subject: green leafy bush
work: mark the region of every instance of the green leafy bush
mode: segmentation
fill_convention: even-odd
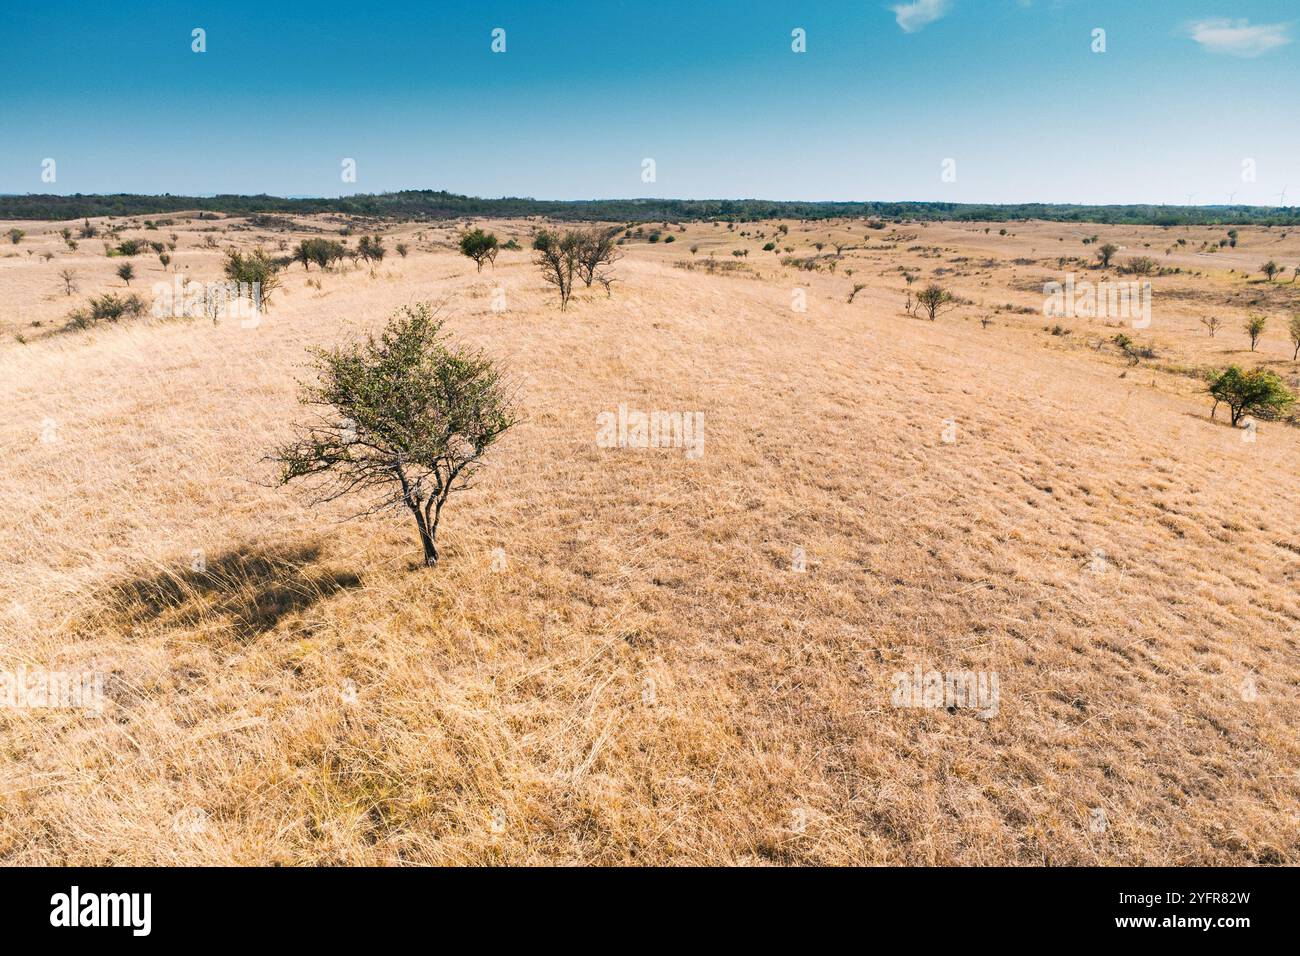
[[[1236,426],[1244,415],[1252,415],[1267,418],[1275,417],[1283,412],[1296,401],[1296,397],[1275,373],[1267,369],[1259,368],[1244,372],[1240,367],[1233,365],[1214,375],[1209,382],[1207,391],[1216,400],[1212,412],[1212,419],[1217,411],[1218,404],[1223,403],[1229,407],[1232,425]]]

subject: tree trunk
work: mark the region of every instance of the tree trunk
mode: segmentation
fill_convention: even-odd
[[[436,567],[438,555],[433,539],[426,528],[421,527],[420,534],[424,555],[424,565],[427,567]]]
[[[424,514],[418,505],[408,505],[414,514],[423,551],[424,567],[436,567],[438,555],[431,530]]]

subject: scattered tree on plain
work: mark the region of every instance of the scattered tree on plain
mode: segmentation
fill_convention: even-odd
[[[480,272],[485,261],[491,262],[494,266],[499,246],[497,237],[491,233],[485,233],[480,227],[473,230],[468,230],[461,235],[459,242],[459,247],[462,254],[474,260],[477,267],[476,271]]]
[[[581,233],[576,258],[576,272],[588,288],[595,281],[600,282],[608,293],[613,280],[608,272],[602,272],[601,267],[611,265],[621,257],[616,245],[616,238],[619,231],[618,227],[610,228],[593,227]]]
[[[917,301],[920,307],[924,309],[930,321],[934,321],[939,313],[953,306],[955,300],[953,296],[936,283],[931,283],[917,295]]]
[[[573,231],[567,231],[561,235],[548,230],[541,230],[534,239],[533,248],[538,254],[535,263],[541,270],[545,281],[555,287],[560,296],[561,310],[565,309],[572,293],[574,276],[576,272],[581,243],[580,235]]]
[[[484,455],[518,419],[500,370],[484,354],[447,343],[435,312],[427,303],[399,309],[378,337],[371,335],[365,343],[314,352],[318,383],[302,387],[300,402],[321,412],[316,422],[300,428],[296,440],[277,449],[271,459],[279,463],[281,485],[300,478],[313,479],[312,502],[319,505],[355,493],[370,497],[361,515],[404,506],[414,516],[427,568],[438,564],[436,536],[442,511],[451,493],[467,488]]]
[[[344,246],[339,242],[322,238],[309,238],[299,243],[293,254],[293,259],[303,264],[305,270],[309,271],[310,264],[314,262],[323,269],[328,268],[342,259],[345,254]]]
[[[1257,344],[1265,329],[1267,324],[1267,317],[1257,314],[1250,316],[1244,328],[1250,339],[1250,350],[1255,352]]]
[[[1234,365],[1213,376],[1207,390],[1215,400],[1212,412],[1213,419],[1221,402],[1229,406],[1232,426],[1236,426],[1245,415],[1273,416],[1282,412],[1296,400],[1279,377],[1270,370],[1261,368],[1245,371]]]

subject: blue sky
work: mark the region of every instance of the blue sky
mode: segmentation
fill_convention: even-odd
[[[1300,7],[1292,0],[918,0],[912,3],[847,0],[635,0],[495,2],[210,2],[9,2],[0,14],[0,192],[256,193],[321,196],[429,187],[476,195],[570,199],[639,196],[987,202],[1222,202],[1269,204],[1300,199],[1300,128],[1293,111],[1300,80]],[[56,159],[57,182],[41,182],[42,159]],[[491,52],[491,30],[506,30],[506,53]],[[205,29],[207,52],[192,53],[191,30]],[[341,181],[342,159],[356,159],[356,183]],[[1106,53],[1092,53],[1094,27],[1106,30]],[[806,53],[791,51],[793,29],[806,30]],[[655,182],[641,181],[644,158],[655,159]],[[943,160],[955,159],[956,181],[942,179]],[[1245,159],[1254,160],[1256,181],[1242,181]]]

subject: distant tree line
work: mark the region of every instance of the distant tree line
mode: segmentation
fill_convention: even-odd
[[[1036,220],[1131,225],[1300,225],[1300,209],[1251,206],[1069,205],[1036,203],[1007,205],[936,202],[783,202],[752,199],[720,200],[622,199],[559,201],[514,197],[494,199],[471,197],[433,190],[409,190],[399,192],[326,198],[286,198],[263,195],[221,195],[206,197],[124,194],[94,195],[0,195],[0,220],[60,220],[104,216],[134,216],[193,210],[243,216],[247,215],[335,213],[395,219],[511,218],[533,216],[572,221],[640,222],[710,220],[739,221],[780,218],[817,220],[868,217],[895,219],[1002,222]]]

